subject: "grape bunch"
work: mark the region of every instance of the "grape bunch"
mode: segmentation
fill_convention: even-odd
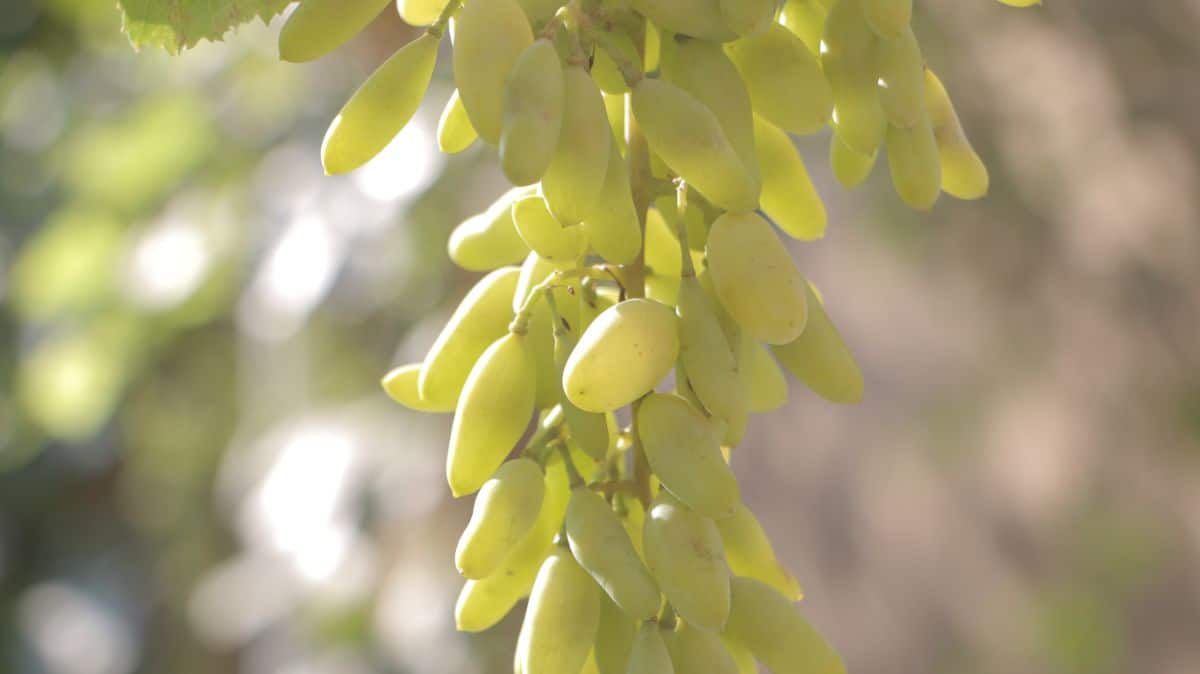
[[[400,17],[427,30],[378,67],[337,115],[325,136],[321,158],[328,174],[352,171],[380,152],[412,117],[431,81],[443,34],[451,34],[455,90],[439,123],[438,142],[444,152],[459,153],[479,140],[496,150],[503,173],[515,187],[453,231],[447,248],[455,264],[483,275],[458,307],[422,362],[400,366],[382,382],[394,400],[417,411],[454,414],[447,460],[447,481],[455,498],[475,494],[474,509],[454,556],[465,582],[456,607],[456,626],[469,633],[489,629],[528,597],[514,663],[517,674],[678,674],[756,672],[756,660],[778,674],[843,672],[840,658],[794,607],[802,594],[797,580],[781,565],[761,524],[743,502],[729,460],[752,415],[780,407],[789,395],[784,370],[830,402],[855,403],[863,396],[863,377],[813,286],[798,270],[779,234],[805,241],[823,236],[826,211],[790,136],[831,130],[830,159],[836,178],[849,188],[865,180],[883,149],[896,193],[914,209],[930,209],[942,192],[967,200],[986,194],[989,174],[965,135],[946,90],[926,63],[911,24],[911,0],[398,0]],[[381,13],[388,0],[302,0],[279,36],[281,58],[303,62],[329,52]]]

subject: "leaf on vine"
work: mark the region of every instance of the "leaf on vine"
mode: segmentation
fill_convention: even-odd
[[[118,0],[117,3],[123,14],[123,29],[133,46],[138,50],[144,46],[160,47],[173,54],[194,46],[201,40],[220,41],[228,31],[257,18],[267,23],[282,11],[292,0]]]

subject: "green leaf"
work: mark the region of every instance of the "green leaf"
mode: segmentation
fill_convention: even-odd
[[[195,45],[201,40],[220,41],[228,31],[257,18],[267,23],[288,5],[292,0],[117,0],[123,15],[123,28],[133,46],[138,49],[144,46],[160,47],[173,54]]]

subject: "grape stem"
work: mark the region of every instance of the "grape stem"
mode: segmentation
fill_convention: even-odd
[[[449,22],[463,6],[463,0],[450,0],[437,20],[427,29],[427,33],[439,38],[444,34],[448,26]]]

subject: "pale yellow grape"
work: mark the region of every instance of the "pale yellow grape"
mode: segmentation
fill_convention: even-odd
[[[679,87],[659,79],[645,78],[635,86],[632,93],[633,110],[651,148],[674,171],[717,206],[735,212],[749,212],[757,207],[761,185],[753,176],[737,153],[713,112],[697,99]]]
[[[512,218],[512,204],[515,200],[532,192],[531,188],[514,188],[502,195],[484,212],[469,218],[455,228],[448,239],[448,252],[451,259],[458,266],[469,271],[489,271],[504,266],[519,264],[528,256],[529,250],[517,231]]]
[[[491,272],[477,283],[461,302],[435,341],[424,361],[419,380],[420,397],[434,405],[442,406],[456,403],[473,366],[482,353],[495,341],[506,334],[512,318],[510,299],[515,291],[520,271],[512,267],[505,267]]]
[[[529,299],[532,292],[535,287],[556,271],[556,267],[548,261],[538,256],[536,252],[531,252],[522,264],[512,299],[512,310],[514,314],[520,312]]]
[[[730,569],[734,575],[755,578],[767,584],[791,600],[797,601],[803,596],[799,583],[778,559],[769,539],[761,524],[747,506],[740,503],[732,516],[716,521]]]
[[[688,247],[693,251],[703,251],[707,240],[709,224],[719,212],[710,217],[705,208],[706,200],[689,187],[687,196],[688,206],[682,215],[683,225],[686,229]],[[677,193],[667,193],[654,200],[653,205],[660,213],[665,222],[671,226],[672,236],[677,238],[681,217],[677,204]]]
[[[554,328],[554,346],[555,384],[558,390],[558,399],[562,409],[566,425],[571,436],[581,449],[594,459],[604,460],[610,444],[610,428],[606,415],[582,411],[572,403],[562,390],[561,386],[562,376],[567,361],[577,342],[578,327],[568,332],[560,321]]]
[[[455,558],[456,569],[467,579],[481,579],[495,572],[509,553],[534,524],[540,511],[544,494],[544,475],[539,465],[527,457],[505,462],[484,485],[476,496],[472,516],[458,542]]]
[[[924,118],[916,126],[906,129],[891,125],[888,130],[886,144],[888,161],[894,187],[898,195],[911,207],[920,210],[930,210],[938,199],[942,181],[940,156],[934,133],[928,118]]]
[[[519,2],[532,24],[540,24],[550,19],[563,4],[563,0],[519,0]]]
[[[643,530],[645,519],[645,508],[639,498],[618,493],[614,498],[614,502],[622,516],[622,522],[640,558],[645,561],[643,541]]]
[[[664,77],[694,97],[716,117],[722,130],[755,183],[760,185],[761,179],[754,143],[751,99],[741,75],[720,45],[712,42],[678,37],[664,45],[662,71]]]
[[[670,654],[675,674],[739,674],[738,666],[723,643],[718,634],[698,629],[682,620],[675,631],[664,635],[667,648]]]
[[[808,291],[810,313],[809,324],[800,338],[789,344],[774,347],[773,351],[780,363],[794,376],[819,395],[834,403],[856,403],[862,400],[864,385],[862,374],[852,355],[828,316],[810,285]]]
[[[288,18],[279,35],[279,55],[282,60],[292,62],[304,62],[316,59],[332,51],[356,35],[381,13],[389,0],[304,0]]]
[[[337,115],[326,132],[322,147],[322,162],[327,175],[341,174],[358,168],[379,153],[412,118],[428,88],[436,60],[439,38],[431,34],[425,34],[404,46],[376,70],[358,89]]]
[[[744,647],[730,640],[722,635],[721,641],[736,664],[738,674],[759,674],[759,669],[758,664],[752,653]]]
[[[646,569],[621,522],[605,499],[585,486],[578,486],[573,491],[566,515],[565,530],[573,556],[613,601],[632,617],[641,620],[649,620],[657,614],[661,603],[661,598],[657,585]]]
[[[745,413],[746,403],[734,351],[726,337],[710,300],[693,275],[682,279],[676,307],[680,332],[680,359],[687,372],[687,379],[703,406],[716,416],[729,421]]]
[[[770,344],[784,344],[794,341],[804,329],[806,318],[805,282],[796,267],[788,251],[768,223],[756,214],[723,215],[714,222],[710,231],[706,252],[713,285],[723,307],[740,326],[757,338]]]
[[[534,37],[528,19],[517,0],[469,0],[456,16],[453,52],[455,82],[471,123],[485,142],[494,145],[500,141],[503,103],[508,74],[522,53],[533,41]]]
[[[720,0],[633,0],[631,4],[635,10],[645,16],[657,26],[667,31],[720,42],[736,39],[737,35],[726,23],[720,9]]]
[[[472,125],[461,100],[459,93],[455,90],[448,101],[439,120],[437,131],[437,137],[439,149],[446,154],[454,154],[464,151],[473,144],[479,135]]]
[[[427,26],[433,24],[439,17],[447,4],[448,0],[397,0],[397,7],[398,13],[402,20],[413,26]]]
[[[671,308],[661,303],[646,299],[633,299],[617,304],[597,317],[583,335],[567,363],[563,378],[563,387],[569,399],[583,410],[594,412],[609,412],[628,404],[650,391],[672,369],[679,350],[676,317]]]
[[[597,45],[595,51],[591,74],[602,91],[607,94],[623,94],[629,92],[629,87],[617,63],[610,54],[609,48],[615,49],[627,62],[637,65],[639,57],[637,49],[629,35],[615,32],[607,34],[608,48]]]
[[[732,514],[740,500],[740,490],[732,471],[721,455],[720,440],[713,427],[690,403],[676,395],[655,393],[647,397],[639,408],[636,429],[647,459],[656,476],[660,479],[664,488],[695,512],[710,518],[726,517]]]
[[[878,149],[867,156],[850,148],[839,136],[835,129],[830,142],[830,161],[833,172],[838,181],[847,189],[855,187],[860,184],[870,175],[878,156]]]
[[[676,302],[681,281],[682,260],[680,244],[660,211],[652,208],[647,215],[645,234],[645,262],[650,271],[646,280],[647,296],[655,300],[673,307]]]
[[[435,405],[421,398],[419,392],[418,383],[421,367],[420,362],[401,366],[393,369],[382,379],[382,386],[387,394],[395,401],[412,410],[423,412],[449,412],[454,410],[454,404]]]
[[[505,558],[496,572],[484,579],[468,581],[460,593],[455,610],[456,629],[467,632],[479,632],[490,628],[504,618],[520,599],[528,595],[542,562],[553,547],[553,539],[561,529],[570,492],[565,466],[560,457],[554,456],[546,467],[542,506],[533,527],[528,531]]]
[[[728,619],[730,605],[729,582],[730,577],[716,526],[711,520],[692,511],[664,492],[660,492],[650,507],[644,529],[644,545],[648,567],[665,595],[680,617],[702,629],[720,632]]]
[[[606,596],[603,596],[599,622],[593,647],[593,653],[599,674],[626,674],[633,638],[637,630],[637,623]]]
[[[976,199],[986,195],[989,185],[989,175],[986,167],[967,139],[951,100],[942,83],[931,70],[926,70],[926,105],[938,145],[942,172],[942,190],[961,199]]]
[[[603,97],[607,114],[614,139],[614,144],[620,154],[626,153],[625,126],[625,95],[604,94]]]
[[[558,268],[566,269],[575,267],[586,254],[588,242],[581,226],[565,226],[549,210],[544,199],[539,194],[532,194],[516,200],[512,207],[512,216],[517,230],[524,242],[543,259]]]
[[[511,333],[496,341],[479,359],[466,381],[451,428],[450,445],[447,460],[447,479],[453,495],[457,497],[476,492],[489,479],[524,433],[534,410],[536,387],[536,365],[525,336]]]
[[[523,51],[508,76],[503,103],[499,152],[501,167],[509,181],[518,186],[533,184],[541,179],[554,155],[563,123],[564,109],[564,76],[557,50],[549,39],[539,39]]]
[[[583,222],[582,228],[592,249],[606,261],[612,264],[620,265],[632,263],[640,250],[641,232],[638,216],[633,200],[628,171],[624,158],[620,154],[617,143],[610,145],[610,155],[602,189],[597,203]]]
[[[764,31],[772,24],[774,18],[776,6],[775,0],[719,0],[719,6],[723,20],[727,26],[740,36],[750,35]]]
[[[820,46],[826,18],[827,10],[821,3],[814,0],[787,0],[780,15],[780,23],[791,31],[801,39],[812,54],[816,56],[820,54]]]
[[[833,93],[817,59],[807,48],[802,40],[782,25],[773,24],[767,31],[728,44],[726,49],[744,79],[756,113],[776,126],[793,133],[807,134],[822,130],[831,120],[833,109]]]
[[[879,97],[881,105],[890,123],[903,128],[913,128],[926,117],[925,104],[925,64],[919,44],[911,28],[906,27],[897,37],[880,39],[878,45],[879,81]]]
[[[774,674],[845,674],[845,667],[836,653],[827,642],[800,614],[791,602],[766,584],[750,578],[734,577],[731,582],[732,605],[724,636],[748,650]]]
[[[1041,5],[1041,0],[998,0],[1002,3],[1014,7],[1029,7]]]
[[[878,35],[885,38],[895,38],[910,28],[913,6],[913,0],[863,0],[864,14],[870,28]]]
[[[837,131],[844,143],[861,154],[869,155],[879,147],[884,138],[886,119],[878,96],[876,53],[878,38],[867,26],[860,0],[839,0],[833,6],[827,18],[823,40],[822,64],[833,93]]]
[[[598,626],[601,604],[601,592],[592,579],[576,562],[566,548],[559,546],[551,553],[540,569],[532,591],[521,631],[523,642],[519,650],[520,666],[524,674],[559,674],[579,672],[586,661]]]
[[[762,118],[755,117],[755,138],[763,179],[761,202],[762,209],[782,231],[794,238],[807,241],[823,238],[827,225],[827,215],[823,202],[812,181],[803,160],[791,139],[786,133]]]
[[[653,72],[659,68],[661,55],[661,45],[662,37],[660,29],[656,23],[648,20],[645,24],[645,38],[643,46],[644,50],[643,69],[646,72]]]
[[[626,670],[626,674],[675,674],[670,656],[663,638],[662,630],[657,622],[647,621],[641,624],[634,636],[631,648],[629,663]]]
[[[767,348],[746,333],[742,333],[739,343],[738,361],[739,371],[746,394],[748,411],[755,413],[768,412],[782,407],[788,399],[788,386],[785,376]]]
[[[593,80],[582,67],[570,66],[564,72],[565,91],[563,121],[552,160],[542,179],[541,190],[551,212],[565,225],[578,225],[596,208],[603,186],[613,139],[601,93]]]
[[[612,286],[593,287],[594,297],[584,292],[580,305],[580,314],[577,332],[581,334],[604,311],[618,303],[620,299],[620,290]]]
[[[536,362],[537,376],[536,406],[540,409],[549,409],[555,407],[563,397],[562,386],[562,378],[555,363],[554,324],[548,304],[544,299],[532,306],[529,328],[530,345]],[[578,302],[567,287],[559,286],[553,290],[561,318],[571,325],[575,325],[579,319],[580,309]]]

